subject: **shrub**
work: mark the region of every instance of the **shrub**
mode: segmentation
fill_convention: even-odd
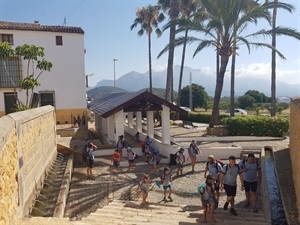
[[[289,118],[277,117],[254,116],[242,116],[244,117],[236,116],[238,117],[223,118],[220,122],[224,125],[228,125],[229,135],[236,136],[263,136],[282,137],[288,132],[289,128]]]

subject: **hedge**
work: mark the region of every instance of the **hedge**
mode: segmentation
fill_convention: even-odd
[[[234,136],[263,136],[282,137],[286,135],[289,130],[289,118],[277,117],[254,116],[237,116],[235,117],[224,118],[220,121],[222,125],[227,125],[229,130],[229,135]]]
[[[180,119],[182,120],[201,123],[206,123],[208,124],[210,122],[211,116],[210,114],[191,113],[189,113],[185,115],[180,115]],[[225,118],[230,117],[227,115],[220,115],[220,119]]]

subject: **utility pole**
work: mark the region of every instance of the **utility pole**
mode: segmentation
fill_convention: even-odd
[[[188,78],[190,78],[189,91],[189,107],[192,111],[193,108],[193,104],[192,99],[193,96],[192,95],[192,73],[190,73],[190,77]]]

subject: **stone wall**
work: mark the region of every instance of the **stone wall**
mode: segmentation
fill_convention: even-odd
[[[300,166],[299,162],[300,158],[300,98],[293,98],[295,99],[291,99],[290,110],[290,147],[289,145],[290,152],[293,171],[293,176],[296,193],[297,201],[298,214],[300,215]],[[300,216],[298,219],[300,223]]]
[[[24,216],[28,214],[35,198],[37,194],[40,190],[45,176],[45,171],[47,171],[51,165],[57,154],[56,143],[56,120],[54,108],[51,105],[30,110],[14,113],[0,118],[0,157],[1,179],[0,183],[1,195],[5,195],[5,197],[1,196],[0,217],[0,223],[5,220],[10,222],[5,224],[17,224],[14,219]]]
[[[0,119],[0,178],[1,176],[0,183],[0,225],[12,225],[17,224],[18,202],[18,185],[17,180],[18,166],[16,146],[17,144],[17,138],[14,120],[6,116],[1,118]]]

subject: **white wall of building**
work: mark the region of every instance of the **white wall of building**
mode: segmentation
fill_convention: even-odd
[[[53,32],[20,30],[7,30],[1,29],[0,33],[5,34],[13,34],[14,42],[13,48],[20,45],[26,44],[30,44],[44,48],[45,56],[45,60],[52,62],[53,66],[50,72],[45,71],[40,77],[38,81],[41,83],[41,86],[35,88],[34,92],[45,91],[55,91],[55,105],[56,109],[71,109],[86,108],[85,66],[84,61],[84,34],[72,33]],[[0,111],[4,111],[4,92],[13,92],[13,89],[6,88],[4,89],[0,89]],[[56,46],[56,36],[62,36],[63,42],[63,46]],[[18,97],[25,102],[25,91],[18,91]],[[22,65],[23,76],[26,76],[27,64],[23,60]],[[37,75],[38,71],[34,73]]]

